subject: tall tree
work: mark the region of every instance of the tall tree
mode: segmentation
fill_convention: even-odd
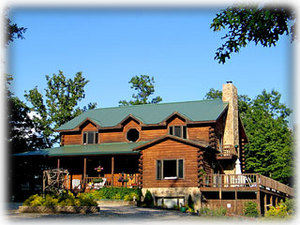
[[[292,38],[292,42],[295,38],[295,13],[289,9],[279,8],[271,8],[265,7],[254,6],[250,7],[230,7],[220,12],[213,20],[210,27],[214,31],[218,31],[225,30],[226,34],[222,38],[225,42],[222,46],[218,48],[215,54],[215,59],[220,63],[225,63],[230,57],[233,52],[238,53],[242,47],[246,47],[250,42],[254,42],[256,45],[260,44],[264,47],[268,47],[275,46],[278,41],[280,36],[285,34],[287,35],[291,34]]]
[[[131,83],[131,88],[138,92],[137,93],[132,95],[133,100],[130,100],[129,102],[125,100],[119,101],[119,105],[121,106],[132,105],[149,104],[153,104],[158,103],[162,101],[162,97],[158,96],[149,101],[149,96],[153,94],[155,92],[154,85],[155,82],[153,77],[150,78],[148,75],[142,75],[140,76],[136,76],[132,77],[129,83]]]
[[[46,92],[45,96],[39,92],[37,87],[36,87],[28,92],[25,92],[25,98],[32,104],[32,109],[36,114],[33,119],[35,123],[39,124],[39,127],[42,127],[42,133],[48,148],[49,147],[52,147],[53,144],[58,142],[59,138],[59,134],[55,133],[54,130],[63,124],[67,122],[80,114],[84,111],[88,109],[92,109],[96,107],[96,103],[91,103],[86,107],[81,108],[77,105],[84,97],[85,90],[84,89],[86,85],[89,81],[83,77],[81,72],[76,73],[74,79],[67,79],[61,70],[58,75],[54,74],[51,78],[46,74],[47,85]]]
[[[6,86],[7,97],[8,107],[8,135],[7,139],[8,143],[8,148],[12,154],[27,151],[36,150],[45,147],[45,143],[41,135],[41,129],[34,122],[30,116],[30,112],[31,114],[30,108],[10,91],[11,82],[14,78],[10,75],[7,75]]]
[[[263,174],[281,182],[288,184],[291,184],[291,179],[293,175],[293,166],[292,133],[288,126],[288,117],[291,113],[290,109],[280,102],[281,94],[273,90],[269,93],[264,90],[256,98],[251,99],[246,95],[238,95],[239,113],[243,122],[249,142],[245,147],[245,151],[246,171],[250,173],[254,172]],[[205,96],[206,99],[220,99],[222,95],[222,91],[211,89]]]

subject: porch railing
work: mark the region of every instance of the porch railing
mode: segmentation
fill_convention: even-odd
[[[104,184],[105,187],[136,187],[138,184],[139,174],[123,174],[123,176],[120,172],[120,174],[105,174],[103,175],[105,176],[100,178],[105,178],[106,180]],[[98,179],[101,177],[86,177],[84,181],[83,181],[86,186],[88,186],[89,183],[94,183],[92,182],[96,179]],[[122,182],[120,178],[123,177],[126,182]]]
[[[249,173],[251,174],[215,174],[203,175],[203,184],[200,186],[204,187],[229,188],[237,187],[244,188],[242,187],[255,188],[263,188],[261,187],[268,189],[272,191],[277,191],[293,196],[293,188],[267,177],[259,174],[253,174]]]
[[[220,148],[221,152],[219,153],[218,153],[217,157],[224,157],[237,156],[238,154],[236,150],[233,145],[223,145],[222,147],[222,151]]]

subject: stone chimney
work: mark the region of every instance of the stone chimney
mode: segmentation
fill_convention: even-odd
[[[232,81],[227,81],[227,83],[223,84],[222,91],[222,100],[229,103],[227,116],[226,120],[225,125],[223,140],[223,145],[230,145],[234,146],[239,145],[239,139],[238,118],[238,100],[237,89],[232,83]]]

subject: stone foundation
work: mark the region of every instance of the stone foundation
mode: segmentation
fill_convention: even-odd
[[[142,191],[143,197],[148,189],[151,193],[154,199],[155,205],[159,205],[163,201],[168,201],[169,205],[165,203],[163,204],[170,208],[171,208],[170,203],[172,199],[175,204],[175,202],[180,203],[187,204],[188,199],[190,195],[194,203],[194,205],[195,211],[200,210],[201,204],[200,200],[201,198],[201,193],[199,188],[197,187],[177,187],[171,188],[173,187],[170,187],[166,188],[143,188]]]

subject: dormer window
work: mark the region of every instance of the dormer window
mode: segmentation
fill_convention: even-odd
[[[98,144],[98,132],[92,131],[90,132],[84,132],[83,135],[83,144]]]
[[[187,137],[187,131],[186,126],[169,126],[169,134],[172,135],[183,138],[184,139],[188,138]]]

